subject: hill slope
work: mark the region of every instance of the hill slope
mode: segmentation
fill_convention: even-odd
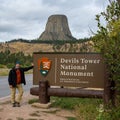
[[[39,51],[49,52],[47,51],[53,52],[53,45],[47,44],[41,44],[33,43],[35,44],[30,43],[18,42],[12,42],[10,43],[1,43],[0,46],[0,53],[1,51],[5,52],[5,50],[10,50],[11,53],[23,52],[25,55],[32,54],[34,52],[41,52]]]
[[[35,52],[94,52],[93,46],[93,42],[91,41],[81,42],[83,43],[79,42],[73,43],[70,42],[69,44],[69,42],[61,44],[57,43],[53,44],[53,43],[27,43],[18,41],[18,42],[2,43],[0,43],[0,52],[6,52],[4,51],[8,50],[12,53],[22,52],[26,55],[30,55],[28,54],[32,55],[34,51]]]

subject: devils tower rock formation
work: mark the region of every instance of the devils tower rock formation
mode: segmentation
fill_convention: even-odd
[[[40,35],[39,39],[42,40],[71,40],[75,39],[72,35],[69,28],[68,23],[67,17],[64,15],[53,15],[49,17],[46,25],[45,31]]]

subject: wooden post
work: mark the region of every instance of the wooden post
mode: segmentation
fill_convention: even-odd
[[[115,88],[114,90],[115,86],[115,81],[110,80],[109,78],[109,74],[107,70],[107,67],[105,73],[106,73],[105,77],[104,88],[104,105],[109,105],[110,107],[110,104],[113,108],[115,106],[116,92]]]
[[[47,94],[48,90],[48,86],[49,88],[48,81],[44,80],[40,80],[42,81],[39,81],[39,97],[40,103],[46,104],[47,103],[50,101],[50,96],[48,96],[48,92]]]
[[[111,81],[111,89],[110,90],[111,94],[110,92],[111,96],[111,101],[112,107],[115,107],[116,105],[116,87],[115,89],[116,85],[115,81]]]
[[[104,90],[104,104],[107,105],[110,103],[111,97],[110,84],[110,80],[106,80]]]

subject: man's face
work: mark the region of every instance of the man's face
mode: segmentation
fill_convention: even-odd
[[[16,68],[20,68],[20,64],[16,64],[15,67]]]

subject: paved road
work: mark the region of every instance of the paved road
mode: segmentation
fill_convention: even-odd
[[[9,95],[10,95],[10,90],[8,84],[8,76],[0,76],[0,99],[1,97],[5,97]],[[26,74],[25,76],[27,85],[26,83],[25,87],[23,84],[24,91],[29,91],[31,87],[33,87],[32,83],[33,81],[33,75],[31,74]]]

